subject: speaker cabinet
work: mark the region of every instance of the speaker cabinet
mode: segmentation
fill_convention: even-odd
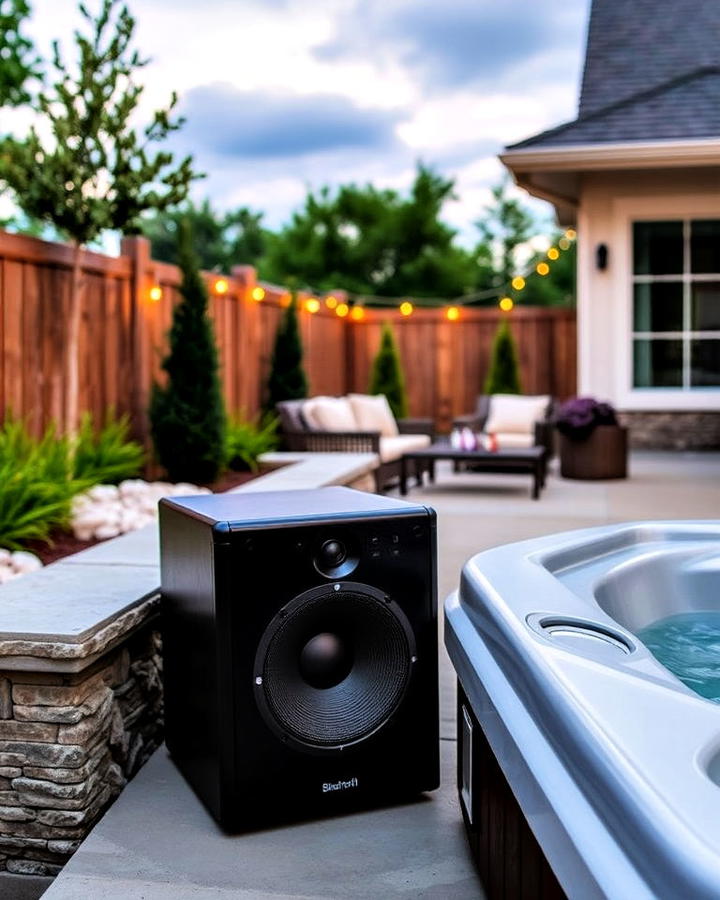
[[[160,504],[166,739],[173,760],[220,824],[228,831],[246,830],[294,819],[319,816],[405,798],[439,786],[439,759],[437,659],[436,521],[433,509],[340,487],[311,491],[241,493],[165,499]]]

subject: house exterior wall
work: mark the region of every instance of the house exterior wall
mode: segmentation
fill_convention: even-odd
[[[639,220],[662,220],[692,218],[720,218],[720,171],[716,168],[660,170],[586,173],[582,176],[578,220],[578,392],[610,401],[619,409],[628,413],[628,423],[638,423],[638,439],[643,432],[642,444],[652,447],[653,439],[647,428],[654,414],[678,411],[705,415],[684,417],[690,431],[694,421],[707,434],[708,415],[720,417],[720,389],[684,390],[659,388],[633,389],[632,381],[632,222]],[[596,249],[601,243],[608,247],[608,266],[601,272],[596,265]],[[687,446],[704,445],[690,438]]]

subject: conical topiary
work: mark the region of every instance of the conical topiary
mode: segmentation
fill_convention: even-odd
[[[408,413],[408,405],[403,372],[398,350],[390,324],[386,322],[383,326],[380,347],[372,365],[369,390],[370,394],[384,394],[396,419],[400,419],[406,417]]]
[[[298,326],[296,298],[294,294],[277,330],[271,361],[271,367],[269,376],[266,409],[273,413],[276,402],[286,400],[302,399],[307,396],[308,388],[307,378],[302,365],[303,350]]]
[[[518,362],[515,343],[511,333],[507,319],[504,319],[499,326],[494,339],[492,350],[490,367],[484,388],[486,394],[517,394],[521,393]]]
[[[179,232],[179,261],[182,272],[181,300],[174,309],[172,325],[169,336],[170,350],[162,364],[167,376],[166,387],[153,386],[150,408],[151,431],[157,457],[171,480],[210,483],[216,479],[223,465],[224,457],[226,419],[218,372],[218,358],[212,325],[209,319],[207,290],[196,263],[189,226],[183,222]]]

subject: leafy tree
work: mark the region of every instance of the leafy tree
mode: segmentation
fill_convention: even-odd
[[[302,399],[307,396],[308,388],[307,378],[302,365],[303,350],[298,325],[296,296],[293,295],[291,302],[285,311],[276,334],[271,360],[266,408],[269,413],[274,411],[276,403],[285,400]]]
[[[503,291],[508,290],[511,280],[517,272],[517,248],[533,235],[534,219],[531,213],[523,207],[519,200],[509,195],[510,181],[508,176],[492,189],[493,201],[490,205],[485,207],[485,216],[476,223],[481,233],[481,247],[486,254],[489,247],[496,259],[495,270],[495,284]]]
[[[229,272],[233,265],[244,264],[256,265],[265,250],[266,235],[261,225],[262,213],[254,213],[245,207],[222,214],[217,213],[212,207],[209,200],[205,199],[199,206],[189,201],[177,210],[155,213],[142,219],[142,231],[151,241],[153,258],[173,263],[178,260],[178,232],[180,220],[189,220],[194,238],[195,249],[201,268],[221,272]]]
[[[194,255],[189,227],[182,226],[180,232],[180,265],[182,270],[181,301],[174,309],[170,337],[170,351],[161,366],[167,374],[166,387],[153,386],[150,408],[151,431],[157,457],[172,480],[209,483],[215,480],[224,463],[226,447],[226,419],[218,372],[218,358],[212,325],[208,316],[208,294]]]
[[[402,366],[397,346],[391,326],[387,322],[383,324],[380,346],[372,365],[369,390],[370,394],[384,394],[396,419],[400,419],[406,417],[408,413],[408,403]]]
[[[573,241],[567,250],[561,251],[557,260],[549,261],[545,253],[535,255],[528,263],[527,270],[532,273],[527,279],[525,287],[520,294],[513,293],[513,298],[527,305],[540,306],[573,306],[575,302],[576,288],[576,245]],[[541,276],[534,272],[535,265],[542,261],[548,262],[550,270],[547,276]],[[552,239],[553,244],[557,247],[562,234],[557,232]]]
[[[512,394],[517,394],[521,393],[518,362],[515,343],[510,330],[508,320],[504,319],[500,324],[496,333],[492,349],[490,369],[483,388],[486,394],[495,394],[499,393]]]
[[[342,186],[334,194],[327,186],[315,194],[309,193],[301,210],[293,215],[291,222],[276,235],[269,238],[267,256],[260,266],[261,277],[281,283],[291,276],[317,289],[341,288],[357,293],[384,296],[451,297],[458,296],[474,285],[475,269],[471,255],[453,243],[455,232],[439,219],[445,204],[454,198],[452,182],[420,164],[408,197],[404,197],[394,190],[381,190],[369,185],[362,187],[353,184]]]
[[[29,94],[26,86],[29,79],[39,77],[38,60],[34,52],[32,42],[22,34],[22,24],[30,13],[30,7],[26,0],[0,0],[0,107],[17,105],[29,101]]]
[[[79,8],[90,36],[76,32],[77,64],[72,68],[63,61],[57,42],[53,49],[54,84],[36,98],[35,103],[43,123],[42,135],[32,126],[26,139],[4,138],[0,143],[0,180],[12,189],[23,212],[31,218],[49,222],[69,236],[74,250],[64,366],[66,393],[64,424],[67,431],[74,431],[78,423],[78,345],[82,295],[81,249],[107,229],[137,231],[141,213],[148,209],[163,209],[184,199],[194,176],[188,156],[174,169],[171,153],[151,150],[182,124],[170,118],[177,99],[174,94],[167,108],[156,111],[141,133],[131,125],[144,88],[135,81],[136,72],[148,62],[130,48],[135,22],[125,5],[117,9],[117,0],[103,0],[98,14],[94,18],[82,3]]]

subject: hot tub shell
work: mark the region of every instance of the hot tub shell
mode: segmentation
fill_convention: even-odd
[[[459,591],[447,598],[445,640],[463,692],[528,823],[563,890],[572,898],[720,898],[720,706],[698,696],[661,665],[633,632],[673,613],[720,609],[720,522],[645,522],[576,531],[498,548],[476,555],[464,567]],[[460,791],[467,821],[475,777],[462,762],[469,740],[460,720]]]

